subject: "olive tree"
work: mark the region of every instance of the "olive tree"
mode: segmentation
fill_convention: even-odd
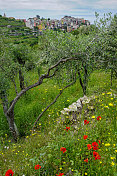
[[[103,68],[105,70],[110,70],[111,75],[110,76],[110,80],[112,86],[112,81],[114,76],[117,77],[117,70],[116,72],[117,64],[117,14],[115,14],[113,18],[111,15],[111,13],[106,14],[105,16],[105,13],[103,18],[99,18],[99,14],[96,13],[96,19],[95,24],[98,29],[97,33],[98,39],[98,46],[100,53],[100,57],[98,61],[100,64],[100,68]]]
[[[97,42],[97,38],[96,33],[91,33],[90,35],[86,36],[81,35],[79,38],[77,38],[73,35],[69,33],[62,33],[51,31],[47,31],[44,36],[44,40],[47,41],[46,44],[46,46],[40,55],[40,62],[51,65],[51,64],[56,62],[57,61],[61,58],[68,57],[74,57],[78,58],[77,61],[68,63],[64,65],[65,68],[64,73],[66,70],[66,80],[69,80],[69,78],[71,74],[71,72],[76,71],[77,71],[78,74],[77,75],[81,85],[83,92],[84,95],[86,95],[86,91],[90,75],[92,72],[96,67],[96,62]],[[57,78],[60,83],[61,79],[63,83],[63,76],[65,75],[61,71]],[[40,47],[41,43],[41,41],[39,44]]]
[[[95,34],[83,37],[82,35],[78,40],[72,34],[54,31],[47,31],[39,40],[39,50],[36,54],[38,53],[38,60],[36,64],[38,68],[38,74],[39,76],[38,81],[33,84],[25,85],[24,84],[20,85],[21,91],[17,93],[15,97],[8,103],[7,98],[8,93],[5,87],[8,88],[8,85],[5,85],[6,83],[11,84],[10,82],[12,75],[16,75],[22,67],[24,68],[27,57],[26,55],[23,55],[23,49],[18,47],[14,50],[9,52],[9,47],[7,46],[2,50],[1,55],[1,67],[0,65],[2,75],[1,80],[2,84],[1,86],[2,88],[0,94],[2,101],[5,116],[6,116],[9,123],[9,127],[12,134],[14,140],[17,141],[18,135],[18,131],[15,124],[14,117],[14,108],[19,99],[29,90],[42,84],[44,79],[57,78],[59,83],[62,84],[62,89],[58,95],[57,95],[52,103],[45,108],[44,112],[40,114],[33,126],[34,127],[37,122],[43,114],[52,104],[56,102],[57,98],[62,94],[63,90],[74,83],[76,79],[76,72],[83,91],[83,94],[86,94],[86,90],[88,83],[89,77],[92,72],[95,68],[96,60],[96,42],[95,42],[97,38]],[[40,70],[44,65],[45,70],[45,74],[40,74]],[[2,80],[4,76],[7,81]],[[11,76],[8,74],[10,70]],[[22,79],[22,83],[24,83],[24,79]]]
[[[20,66],[20,63],[14,61],[11,56],[12,56],[12,54],[10,55],[8,46],[4,46],[1,51],[2,51],[0,54],[1,61],[0,70],[1,71],[0,78],[1,84],[0,93],[0,97],[2,101],[4,115],[6,116],[9,126],[9,128],[13,137],[14,141],[17,141],[17,139],[19,135],[17,127],[15,123],[14,116],[14,108],[18,100],[29,90],[42,84],[44,79],[46,79],[54,77],[58,70],[58,68],[60,65],[69,61],[69,62],[74,59],[74,60],[77,58],[62,58],[53,65],[48,67],[48,68],[45,74],[40,75],[38,81],[33,84],[28,85],[24,87],[21,91],[17,93],[15,97],[11,100],[9,102],[8,97],[9,89],[11,85],[12,76],[14,78],[17,74],[19,70]],[[56,102],[57,98],[62,94],[63,90],[74,83],[74,79],[73,82],[70,83],[63,87],[62,89],[55,99],[45,110],[49,108],[52,104]],[[1,42],[2,44],[3,46],[3,42]],[[38,117],[37,122],[39,119]],[[41,117],[41,116],[42,115],[38,116]]]

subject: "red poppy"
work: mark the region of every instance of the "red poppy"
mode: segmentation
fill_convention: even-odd
[[[88,158],[83,161],[86,162],[87,162],[88,164]]]
[[[14,172],[10,169],[6,171],[5,176],[13,176]]]
[[[95,160],[100,159],[101,159],[101,156],[98,154],[95,158]]]
[[[66,148],[62,147],[61,146],[60,151],[63,151],[63,153],[66,152]]]
[[[86,139],[89,137],[86,135],[84,135],[83,138]]]
[[[97,120],[99,120],[103,117],[99,116],[98,115]]]
[[[35,165],[35,170],[37,170],[42,167],[38,164],[39,165]]]
[[[65,174],[64,173],[60,173],[58,174],[60,175],[56,174],[57,176],[61,176]]]
[[[84,123],[85,125],[89,123],[89,121],[85,120],[84,119]]]
[[[88,144],[87,146],[89,151],[92,147],[91,146],[91,145],[92,144]]]
[[[95,152],[93,152],[93,157],[95,157],[95,160],[100,159],[101,159],[101,157],[98,152],[93,151]]]
[[[63,130],[66,130],[68,132],[69,129],[70,131],[70,127],[65,127],[67,128]]]
[[[100,139],[99,141],[98,139],[99,145],[101,143]]]
[[[92,143],[93,149],[94,150],[98,150],[98,143],[94,142]]]

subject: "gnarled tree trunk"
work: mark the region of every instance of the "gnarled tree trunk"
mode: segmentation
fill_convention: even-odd
[[[8,100],[6,94],[6,93],[4,90],[1,95],[2,102],[3,106],[3,110],[8,122],[10,131],[12,135],[14,141],[17,142],[17,137],[18,139],[19,133],[17,127],[14,121],[14,108],[12,108],[10,112],[7,114],[8,106]],[[10,104],[11,106],[12,101]]]

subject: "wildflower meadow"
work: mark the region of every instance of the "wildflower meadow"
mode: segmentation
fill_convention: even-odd
[[[24,141],[20,141],[16,144],[11,142],[8,138],[6,133],[2,142],[2,149],[0,154],[1,158],[2,167],[1,168],[1,175],[9,176],[14,175],[28,176],[39,175],[46,175],[50,176],[59,175],[72,175],[76,176],[85,175],[102,175],[115,176],[117,167],[116,162],[117,158],[116,137],[116,93],[112,90],[108,92],[102,92],[101,94],[95,95],[94,99],[90,103],[86,104],[83,108],[82,114],[80,118],[80,122],[75,127],[73,121],[70,121],[69,116],[65,115],[65,119],[63,122],[61,116],[56,117],[52,125],[52,119],[50,118],[51,127],[45,130],[41,130],[41,123],[39,123],[37,129],[31,135],[27,136]],[[90,110],[90,106],[94,106],[94,111]],[[52,110],[49,111],[50,116],[52,116]],[[88,107],[89,110],[86,115],[86,111]],[[58,124],[58,120],[60,120]]]
[[[80,27],[75,31],[70,32],[51,30],[43,31],[42,35],[36,36],[36,42],[30,45],[30,40],[21,41],[20,36],[10,36],[5,33],[0,39],[0,176],[117,176],[117,129],[116,125],[117,115],[117,94],[116,90],[117,80],[117,29],[117,14],[112,17],[110,13],[99,21],[99,16],[96,12],[96,21],[94,25]],[[11,27],[9,29],[4,27],[4,31],[9,31]],[[26,36],[22,36],[26,40]]]

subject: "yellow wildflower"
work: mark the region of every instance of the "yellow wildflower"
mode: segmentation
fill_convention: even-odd
[[[110,144],[108,143],[106,144],[104,145],[106,146],[110,146]]]
[[[105,93],[102,93],[102,95],[105,95]]]
[[[100,160],[100,165],[102,163]]]
[[[106,108],[110,108],[108,106],[104,106]]]
[[[115,147],[115,144],[112,145]]]
[[[117,152],[117,150],[114,151]]]
[[[95,116],[92,116],[92,118],[95,118]]]
[[[110,95],[108,94],[112,94],[112,92],[108,92],[107,94]]]
[[[114,157],[110,157],[112,160],[116,158]]]
[[[113,162],[110,164],[113,166],[116,164]]]
[[[109,103],[109,106],[115,106],[111,103]]]
[[[59,169],[62,170],[62,168]]]
[[[86,171],[85,174],[86,175],[87,175]]]
[[[110,99],[113,100],[113,98]]]

